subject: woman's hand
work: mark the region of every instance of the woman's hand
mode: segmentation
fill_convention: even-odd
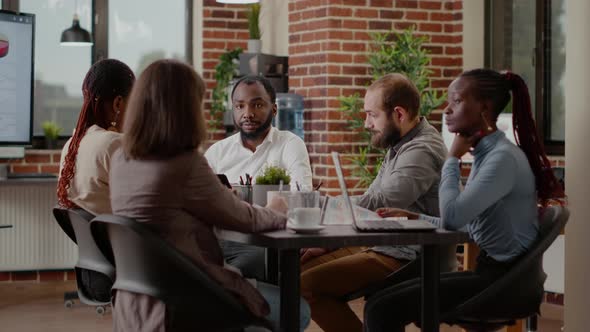
[[[267,202],[266,208],[270,209],[276,212],[284,214],[287,214],[288,208],[288,204],[285,198],[279,195],[274,195],[268,203]]]
[[[406,210],[395,208],[380,208],[375,212],[380,216],[385,218],[386,217],[406,217],[409,219],[418,219],[419,215],[416,213],[411,212]]]
[[[481,134],[479,132],[471,136],[463,134],[457,134],[454,138],[452,145],[448,153],[449,157],[455,157],[459,159],[466,153],[471,150],[471,149],[475,144],[481,138]]]
[[[300,252],[301,257],[300,258],[300,264],[304,264],[314,258],[325,254],[329,252],[330,250],[323,248],[302,248]]]

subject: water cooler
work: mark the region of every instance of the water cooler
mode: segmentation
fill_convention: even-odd
[[[291,131],[302,139],[304,139],[303,116],[304,107],[303,102],[303,97],[300,95],[292,93],[277,93],[277,98],[276,100],[278,111],[274,121],[274,124],[278,129]]]

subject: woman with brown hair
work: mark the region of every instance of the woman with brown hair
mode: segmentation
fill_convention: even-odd
[[[214,228],[222,228],[246,232],[257,232],[284,228],[286,221],[286,203],[280,198],[273,199],[265,208],[252,206],[240,200],[219,182],[199,148],[206,136],[205,121],[203,115],[203,100],[205,93],[205,85],[201,77],[187,64],[174,60],[159,60],[148,66],[138,79],[130,98],[124,126],[125,135],[122,146],[113,156],[111,166],[111,202],[114,214],[133,218],[144,223],[190,259],[201,269],[243,303],[254,315],[278,322],[278,288],[260,283],[255,286],[242,277],[239,272],[225,266]],[[113,318],[115,330],[166,330],[165,304],[150,296],[117,290],[114,306]],[[309,309],[303,301],[301,325],[304,329],[309,322]],[[207,329],[196,324],[185,328]]]
[[[440,311],[448,311],[485,288],[506,273],[518,258],[527,252],[537,238],[538,230],[538,206],[545,206],[550,198],[564,198],[563,189],[554,176],[537,133],[531,110],[530,99],[527,86],[520,76],[511,72],[501,73],[488,69],[476,69],[465,72],[452,82],[448,90],[448,105],[445,110],[445,120],[450,131],[456,134],[443,168],[439,190],[440,218],[431,217],[397,209],[384,208],[377,211],[383,216],[405,216],[411,219],[427,219],[441,228],[455,230],[466,228],[471,237],[481,250],[475,270],[440,278]],[[370,299],[365,308],[365,330],[370,331],[403,331],[405,325],[419,318],[420,287],[418,282],[407,287],[404,291],[393,294],[385,292]],[[499,115],[511,101],[513,122],[518,146],[510,142],[496,124]],[[470,150],[474,158],[472,168],[464,190],[460,190],[460,158]],[[542,287],[544,281],[534,275],[524,274],[518,284]]]
[[[86,75],[82,85],[83,97],[83,104],[74,133],[62,149],[60,168],[60,174],[57,191],[59,205],[68,208],[79,207],[95,215],[106,213],[111,213],[109,194],[109,163],[112,153],[121,145],[121,136],[120,132],[127,102],[127,98],[131,91],[135,78],[133,72],[126,64],[114,59],[106,59],[97,62],[91,67]]]

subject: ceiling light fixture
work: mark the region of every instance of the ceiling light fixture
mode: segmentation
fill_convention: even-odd
[[[67,29],[62,32],[61,37],[60,44],[63,46],[89,46],[93,45],[92,38],[88,31],[80,27],[79,18],[76,12],[77,10],[77,0],[75,6],[75,13],[73,17],[73,22],[71,27]]]

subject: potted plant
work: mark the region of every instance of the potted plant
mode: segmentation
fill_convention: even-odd
[[[249,9],[247,14],[249,35],[250,39],[248,41],[248,53],[260,53],[261,49],[261,34],[259,26],[259,20],[261,7],[260,3],[254,3],[249,6]]]
[[[291,178],[285,169],[279,166],[267,165],[255,179],[255,183],[253,187],[253,203],[263,206],[265,206],[267,202],[267,191],[278,191],[282,180],[283,184],[282,191],[289,191],[290,187],[289,185]]]
[[[236,49],[223,53],[220,57],[219,63],[215,67],[215,77],[216,85],[212,92],[212,100],[210,112],[209,128],[220,128],[223,123],[225,111],[230,109],[231,102],[229,96],[231,90],[227,89],[230,87],[230,83],[238,73],[239,55],[244,51],[240,48],[236,48]]]
[[[46,121],[42,123],[42,128],[44,133],[46,146],[47,149],[56,149],[57,147],[57,140],[62,129],[62,128],[58,126],[56,122],[50,121]]]

